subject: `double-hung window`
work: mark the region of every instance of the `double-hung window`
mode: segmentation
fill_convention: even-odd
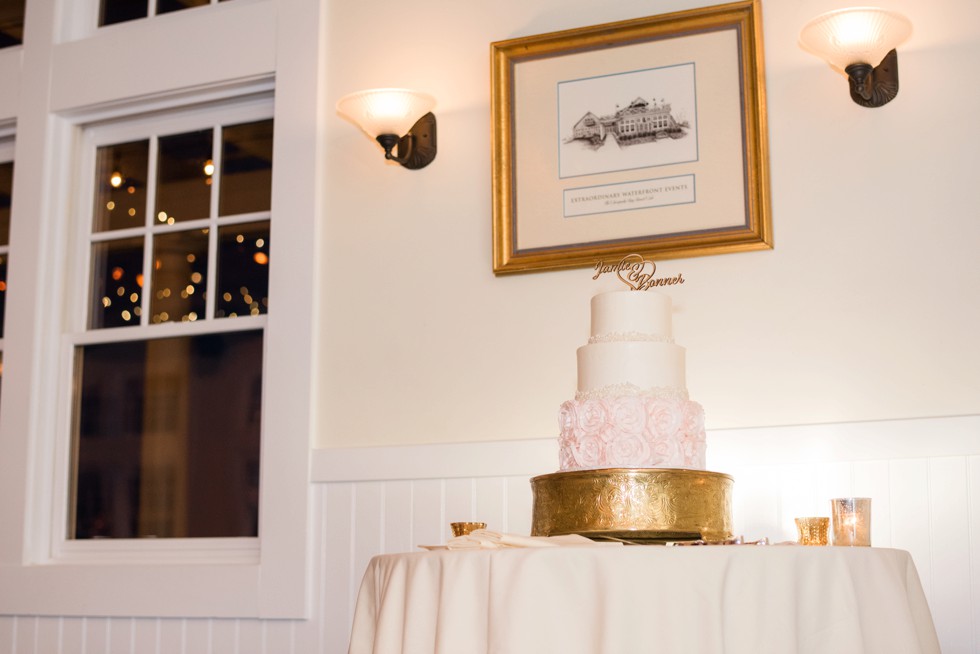
[[[68,431],[72,437],[66,522],[68,539],[137,538],[243,538],[257,537],[265,325],[270,304],[269,289],[273,122],[271,100],[240,106],[86,129],[85,159],[90,215],[77,221],[74,328],[69,335],[73,384]]]
[[[2,389],[0,422],[0,615],[304,618],[310,607],[310,444],[315,417],[317,279],[316,266],[324,163],[318,153],[324,63],[318,59],[323,7],[305,0],[221,0],[199,10],[171,12],[166,8],[196,4],[151,2],[160,20],[136,20],[100,29],[98,16],[103,0],[29,1],[22,46],[0,53],[0,139],[16,135],[9,148],[0,140],[0,222],[7,212],[5,197],[11,195],[9,244],[0,243],[5,272]],[[5,170],[16,160],[11,193],[5,193]]]

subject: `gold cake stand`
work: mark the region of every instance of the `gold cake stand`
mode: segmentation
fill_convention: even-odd
[[[531,480],[533,495],[532,536],[547,536],[578,534],[597,540],[622,540],[632,543],[649,544],[690,540],[723,541],[732,538],[732,477],[722,473],[681,469],[608,468],[604,469],[553,473],[535,477]]]

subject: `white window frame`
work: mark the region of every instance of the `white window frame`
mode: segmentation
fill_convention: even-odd
[[[303,0],[238,0],[198,11],[174,12],[164,20],[124,23],[90,37],[62,43],[55,37],[65,31],[53,2],[28,2],[21,68],[0,81],[15,86],[21,113],[0,119],[17,121],[11,247],[18,255],[8,265],[7,324],[4,386],[0,406],[0,574],[0,614],[177,617],[306,618],[311,608],[310,447],[315,418],[314,403],[317,218],[323,166],[318,148],[323,63],[319,54],[323,17],[320,4]],[[269,294],[271,311],[265,316],[264,398],[258,539],[176,540],[152,543],[134,540],[91,544],[63,543],[67,455],[68,337],[77,316],[67,298],[78,263],[70,223],[82,213],[91,221],[91,204],[78,205],[79,189],[93,184],[76,167],[86,126],[142,114],[269,93],[275,91]],[[199,52],[221,52],[220,61],[200,62]],[[92,75],[117,63],[117,76]],[[180,44],[167,49],[165,59],[157,53],[161,43]]]

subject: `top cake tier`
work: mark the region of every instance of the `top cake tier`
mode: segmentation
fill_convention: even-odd
[[[613,340],[651,340],[665,342],[672,342],[672,307],[670,297],[662,294],[649,291],[614,291],[595,295],[591,301],[591,335],[590,342],[599,342]]]

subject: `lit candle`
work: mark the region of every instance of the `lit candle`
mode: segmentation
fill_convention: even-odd
[[[871,504],[871,498],[836,498],[831,500],[831,511],[833,527],[833,544],[840,546],[870,546]]]

